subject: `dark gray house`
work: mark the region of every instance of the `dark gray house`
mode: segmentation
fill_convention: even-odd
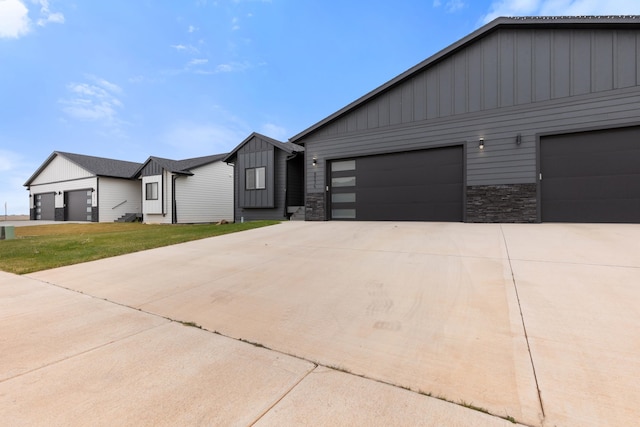
[[[234,221],[241,221],[263,219],[304,219],[304,147],[290,142],[285,143],[254,132],[236,147],[223,161],[234,165]]]
[[[498,18],[290,139],[293,147],[305,147],[305,203],[307,220],[418,220],[484,222],[640,222],[640,16]],[[233,152],[238,172],[247,165],[260,166],[276,160],[275,151],[287,157],[293,150],[274,150],[275,144],[255,134]],[[278,198],[284,197],[281,183],[275,193],[259,197],[244,185],[245,174],[236,176],[236,199],[246,218],[257,207],[284,209]]]

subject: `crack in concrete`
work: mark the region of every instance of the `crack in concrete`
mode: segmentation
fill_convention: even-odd
[[[502,234],[510,270],[519,310],[528,351],[532,369],[537,391],[538,397],[543,419],[541,420],[543,425],[546,417],[542,397],[532,353],[527,330],[523,313],[516,280],[513,268],[506,238],[501,224],[500,229]]]

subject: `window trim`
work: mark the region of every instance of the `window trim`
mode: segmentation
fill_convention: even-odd
[[[266,166],[259,166],[261,167],[245,168],[245,190],[249,191],[252,190],[266,190]]]
[[[147,182],[145,185],[145,200],[158,200],[159,195],[158,192],[158,182]]]

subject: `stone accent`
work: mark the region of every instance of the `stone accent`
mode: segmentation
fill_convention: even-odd
[[[65,209],[63,208],[55,208],[54,220],[57,221],[64,221],[65,219]]]
[[[466,222],[495,223],[499,222],[512,223],[532,223],[537,222],[537,184],[509,184],[507,185],[490,185],[468,186],[466,190]]]
[[[36,208],[31,208],[30,211],[30,220],[36,220],[37,216],[36,218],[37,213]]]
[[[325,221],[325,210],[324,193],[308,193],[306,196],[305,217],[305,220],[310,221]]]
[[[97,207],[92,207],[92,214],[91,212],[92,218],[92,222],[99,222],[99,208]]]

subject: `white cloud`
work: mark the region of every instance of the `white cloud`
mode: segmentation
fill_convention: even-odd
[[[462,0],[447,0],[444,4],[445,10],[449,13],[453,13],[462,9],[466,7],[466,3]],[[442,1],[438,0],[434,0],[433,3],[433,7],[438,8],[442,6]]]
[[[573,16],[596,15],[625,15],[640,14],[640,2],[636,1],[622,0],[610,0],[606,2],[591,0],[499,0],[493,2],[487,14],[483,17],[482,21],[486,23],[500,16]]]
[[[199,30],[199,28],[192,25],[189,25],[188,29],[188,33],[192,33]]]
[[[63,105],[63,111],[71,118],[84,121],[90,121],[99,122],[107,126],[117,128],[122,122],[118,117],[118,110],[124,107],[118,96],[122,94],[122,90],[119,86],[104,79],[94,76],[87,76],[88,82],[79,83],[73,82],[66,85],[70,96],[58,102]]]
[[[288,137],[288,133],[287,129],[281,126],[271,123],[264,123],[261,128],[260,133],[280,141],[287,141]]]
[[[208,63],[208,59],[204,59],[200,58],[201,59],[192,59],[187,65],[187,67],[189,67],[207,64]]]
[[[41,17],[38,20],[37,24],[40,26],[44,26],[48,23],[64,23],[65,19],[63,14],[59,12],[51,13],[49,6],[49,0],[38,0],[41,6],[40,13]]]
[[[234,17],[231,22],[231,25],[232,31],[236,31],[240,29],[239,23],[239,19],[236,17]]]
[[[18,38],[27,34],[32,30],[32,22],[29,16],[29,9],[23,0],[0,0],[0,38]],[[39,16],[37,20],[37,25],[43,27],[49,23],[64,23],[65,19],[63,14],[59,12],[51,12],[48,0],[32,0],[32,3],[40,5]]]
[[[0,38],[18,38],[30,32],[30,20],[27,7],[20,0],[0,0]]]
[[[169,46],[177,51],[181,52],[181,51],[189,53],[199,53],[199,49],[191,45],[175,44],[177,45],[171,45]]]

